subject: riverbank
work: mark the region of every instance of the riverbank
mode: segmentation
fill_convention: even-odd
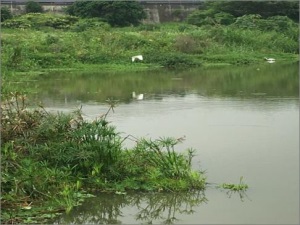
[[[146,24],[135,27],[113,28],[107,24],[96,19],[81,19],[70,16],[57,16],[49,14],[27,14],[2,23],[1,39],[2,45],[2,67],[4,72],[8,71],[23,72],[75,68],[89,69],[92,64],[98,68],[112,70],[110,69],[131,70],[157,67],[176,68],[183,68],[212,65],[246,65],[264,62],[264,57],[273,58],[279,61],[293,61],[298,60],[299,47],[298,42],[298,31],[296,23],[281,32],[275,30],[245,29],[238,25],[197,26],[185,23]],[[142,55],[144,60],[132,62],[132,56]],[[91,66],[91,70],[96,67]]]

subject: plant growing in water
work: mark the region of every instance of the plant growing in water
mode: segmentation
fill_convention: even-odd
[[[224,183],[218,186],[220,188],[226,189],[236,192],[242,191],[246,191],[248,189],[248,185],[243,182],[242,179],[243,181],[243,175],[242,177],[241,175],[239,184],[228,183]]]

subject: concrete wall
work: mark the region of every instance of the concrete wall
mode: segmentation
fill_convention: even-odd
[[[173,21],[183,21],[187,15],[198,8],[202,4],[198,2],[192,3],[168,3],[162,2],[160,3],[142,2],[141,3],[144,9],[148,16],[146,20],[142,21],[145,23],[159,23]],[[12,2],[2,2],[0,6],[5,6],[9,7],[14,15],[19,15],[25,13],[25,4]],[[50,3],[45,4],[41,4],[43,8],[46,12],[57,13],[64,13],[64,9],[66,5]]]
[[[158,23],[172,21],[182,21],[186,18],[188,14],[197,9],[198,9],[199,5],[200,4],[185,4],[175,3],[171,4],[163,3],[160,3],[156,4],[142,4],[146,13],[147,13],[148,17],[144,22],[147,23]]]
[[[7,4],[3,4],[2,2],[1,6],[5,6],[9,8],[11,11],[13,15],[20,15],[25,13],[25,5],[23,4],[13,4],[15,3]],[[48,5],[42,5],[43,8],[45,12],[55,13],[59,13],[60,14],[64,13],[64,7],[66,7],[66,6],[50,4]]]

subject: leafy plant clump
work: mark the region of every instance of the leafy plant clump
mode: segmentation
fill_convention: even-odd
[[[2,102],[1,110],[1,204],[3,208],[1,218],[13,222],[24,222],[25,217],[30,215],[30,211],[34,212],[44,207],[46,203],[51,205],[53,209],[46,212],[55,212],[62,209],[69,211],[74,206],[80,204],[85,197],[90,197],[86,194],[87,190],[107,191],[121,193],[131,190],[156,191],[172,191],[201,190],[205,189],[205,177],[202,172],[193,171],[190,166],[194,151],[190,149],[186,155],[175,152],[175,145],[182,140],[163,138],[155,141],[139,139],[137,146],[132,149],[124,149],[121,144],[124,140],[106,118],[113,106],[103,115],[91,122],[84,121],[80,109],[72,114],[52,113],[47,112],[43,107],[29,107],[25,96],[18,93],[12,93],[8,99]],[[35,221],[42,222],[37,217]]]
[[[47,14],[35,12],[36,13],[27,13],[27,14],[12,18],[12,19],[4,21],[5,22],[1,23],[2,27],[7,28],[23,28],[21,29],[32,28],[39,29],[43,28],[48,27],[56,29],[65,29],[69,28],[79,20],[79,18],[74,16],[64,15],[57,15]]]
[[[38,2],[32,1],[27,1],[25,7],[26,14],[27,13],[43,13],[43,11],[44,11],[42,7]]]
[[[1,22],[6,21],[4,20],[11,19],[13,17],[11,12],[9,8],[5,6],[1,7]]]
[[[248,185],[243,182],[243,177],[240,177],[240,181],[239,184],[225,183],[224,183],[220,185],[219,184],[219,188],[221,188],[236,192],[246,191],[248,189]]]
[[[143,8],[138,2],[130,1],[75,1],[72,5],[67,7],[66,12],[70,15],[76,16],[84,18],[100,18],[107,22],[112,26],[123,27],[132,25],[136,26],[136,25],[140,24],[141,20],[146,18],[146,14],[143,9]]]

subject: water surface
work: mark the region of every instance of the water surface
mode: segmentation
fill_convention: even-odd
[[[194,169],[205,170],[210,186],[204,193],[168,194],[143,194],[129,193],[125,195],[115,195],[99,194],[68,214],[63,216],[55,223],[95,224],[110,223],[137,224],[150,222],[155,223],[200,224],[299,224],[299,72],[298,65],[281,65],[277,63],[250,67],[231,67],[216,69],[201,69],[181,71],[167,71],[163,70],[138,73],[51,74],[37,82],[38,90],[32,97],[44,103],[47,109],[71,112],[81,106],[86,119],[91,120],[108,111],[107,99],[118,102],[114,112],[109,114],[108,119],[124,137],[129,134],[137,138],[146,137],[154,139],[160,137],[185,137],[185,141],[177,147],[179,152],[191,147],[198,150],[193,162]],[[241,175],[250,188],[242,199],[238,194],[225,192],[215,188],[213,184],[227,182],[238,183]],[[144,94],[144,100],[138,101],[130,97],[133,91]],[[134,141],[126,140],[125,147],[134,146]]]

